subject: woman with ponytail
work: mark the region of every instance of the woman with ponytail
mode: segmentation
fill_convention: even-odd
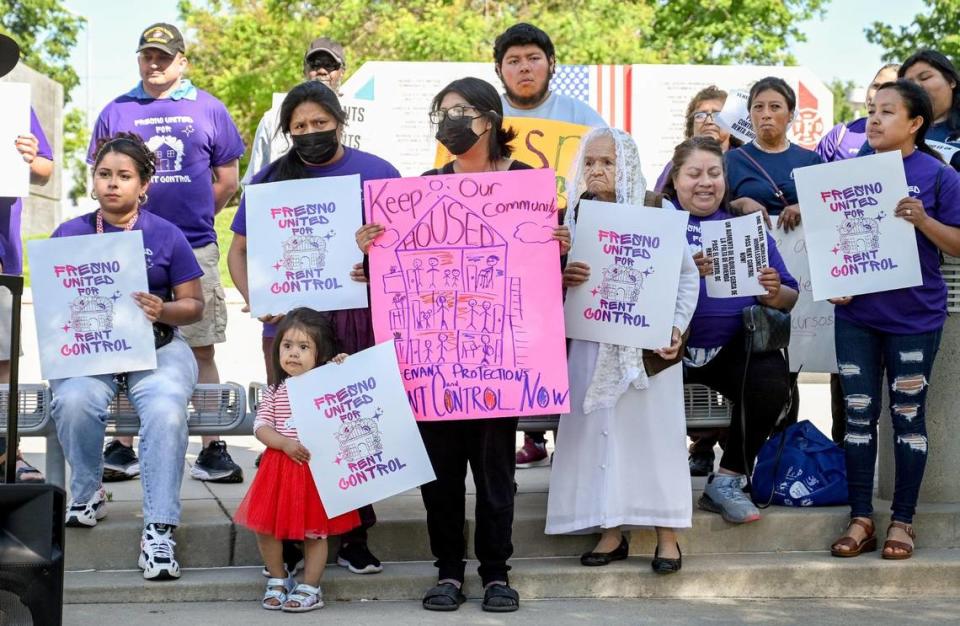
[[[960,256],[960,177],[925,141],[935,115],[928,93],[914,82],[903,79],[881,85],[868,111],[867,141],[876,152],[901,152],[909,195],[898,202],[893,219],[903,219],[914,226],[923,282],[920,286],[834,299],[837,361],[845,395],[846,417],[845,448],[851,520],[846,532],[832,544],[831,553],[838,557],[852,557],[877,548],[872,504],[878,423],[883,402],[882,379],[886,369],[894,439],[895,481],[891,520],[881,555],[886,559],[906,559],[913,555],[915,533],[912,524],[929,449],[925,424],[925,402],[946,316],[947,289],[940,268],[940,252]]]

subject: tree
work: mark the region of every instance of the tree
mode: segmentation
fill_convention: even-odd
[[[928,11],[915,15],[911,24],[897,28],[881,22],[874,22],[866,31],[867,40],[886,49],[883,58],[887,62],[901,62],[921,48],[935,48],[951,59],[960,59],[960,30],[956,27],[960,21],[960,0],[925,0]]]
[[[856,86],[854,82],[850,80],[844,81],[840,79],[835,79],[828,84],[833,96],[834,119],[838,122],[849,122],[861,116],[861,112],[854,108],[849,101],[849,95]]]
[[[549,33],[557,47],[559,62],[571,64],[614,63],[789,63],[794,60],[788,51],[788,42],[804,40],[796,25],[822,12],[827,0],[595,0],[585,1],[529,0],[509,3],[486,0],[411,0],[401,3],[365,0],[208,0],[204,3],[181,0],[179,8],[189,36],[188,54],[193,81],[213,93],[227,105],[246,140],[250,140],[263,111],[269,108],[273,91],[286,88],[302,79],[300,60],[309,41],[322,33],[346,44],[350,72],[369,60],[492,61],[493,39],[508,26],[519,21],[531,21]]]

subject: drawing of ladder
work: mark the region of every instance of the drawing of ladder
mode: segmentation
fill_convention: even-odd
[[[520,279],[516,277],[510,277],[510,314],[511,316],[521,320],[523,319],[522,299],[520,288]]]

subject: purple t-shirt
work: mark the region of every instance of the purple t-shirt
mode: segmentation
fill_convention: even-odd
[[[856,157],[866,141],[866,118],[860,118],[847,124],[838,124],[829,131],[820,141],[815,150],[825,162],[833,162]]]
[[[711,298],[707,294],[705,277],[701,277],[698,303],[689,327],[690,332],[688,346],[708,349],[726,345],[743,326],[742,317],[742,309],[757,303],[756,297],[750,296],[727,298]],[[702,249],[701,230],[700,223],[729,219],[733,216],[721,208],[714,213],[704,218],[690,214],[687,230],[687,240],[691,247],[698,250]],[[772,237],[767,233],[769,265],[779,272],[782,285],[798,290],[798,283],[788,271]]]
[[[0,260],[2,264],[4,273],[19,275],[22,271],[22,247],[21,236],[22,198],[0,197]],[[53,156],[51,148],[33,109],[30,109],[30,132],[37,137],[39,145],[37,156],[52,160]]]
[[[770,215],[777,215],[788,205],[796,204],[798,200],[793,174],[795,168],[818,164],[823,161],[817,153],[793,144],[785,151],[780,153],[769,153],[761,151],[752,142],[735,149],[729,150],[725,155],[728,186],[731,199],[749,197],[763,205]],[[786,205],[778,199],[772,186],[768,180],[749,159],[744,156],[745,152],[761,165],[785,196]]]
[[[344,153],[341,159],[331,165],[307,166],[306,170],[309,178],[335,177],[359,174],[361,182],[361,195],[363,183],[367,180],[398,178],[400,174],[396,168],[385,160],[372,154],[344,146]],[[365,324],[360,320],[345,320],[349,316],[356,317],[364,312],[369,323],[369,309],[352,309],[341,312],[334,312],[334,323],[337,328],[342,351],[350,353],[373,346],[372,325],[368,339],[363,336]],[[247,236],[245,194],[241,199],[238,210],[231,225],[231,230],[238,235]],[[260,171],[251,179],[250,184],[272,182],[275,178],[277,161]],[[272,324],[264,324],[263,337],[275,337],[276,326]],[[346,331],[353,339],[347,339],[342,335]],[[356,349],[350,350],[351,345]]]
[[[672,170],[672,162],[668,160],[661,173],[658,177],[655,184],[654,191],[657,193],[662,193],[665,186],[670,177]]]
[[[144,242],[148,284],[151,293],[167,301],[172,300],[172,289],[176,286],[202,276],[203,272],[188,242],[178,227],[164,219],[142,210],[132,230],[141,230]],[[52,233],[51,237],[65,237],[96,234],[96,210],[63,223]],[[104,233],[121,231],[123,230],[104,221]]]
[[[225,106],[210,94],[198,89],[195,99],[138,99],[129,95],[120,96],[105,107],[95,124],[87,157],[88,164],[94,163],[97,140],[123,131],[138,133],[157,157],[157,172],[152,178],[147,201],[143,208],[166,219],[180,228],[193,248],[198,248],[217,241],[214,226],[214,199],[211,169],[238,159],[244,152],[244,145],[239,133]]]
[[[923,282],[921,286],[855,296],[848,305],[835,307],[835,313],[838,318],[891,334],[916,334],[930,332],[941,328],[945,322],[947,289],[941,272],[938,247],[919,231],[915,230]],[[921,200],[928,215],[946,225],[960,227],[960,177],[955,170],[929,155],[917,150],[903,160],[909,195]],[[935,209],[934,193],[938,171],[940,176],[939,207]]]

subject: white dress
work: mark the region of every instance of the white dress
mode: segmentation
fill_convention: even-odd
[[[584,395],[593,377],[599,346],[595,341],[571,340],[568,359],[571,413],[561,416],[551,473],[545,533],[550,534],[584,534],[615,527],[649,527],[686,528],[692,526],[692,493],[687,457],[682,367],[679,363],[649,378],[649,387],[640,391],[630,385],[612,409],[598,409],[585,416],[583,412]],[[674,320],[675,327],[686,330],[695,309],[699,290],[699,275],[690,253],[686,251],[682,267]]]

